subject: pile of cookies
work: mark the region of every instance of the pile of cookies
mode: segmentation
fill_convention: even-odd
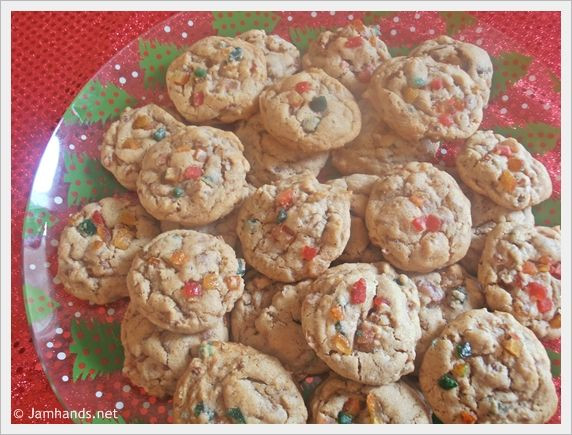
[[[321,33],[302,58],[295,46],[277,36],[256,29],[234,38],[211,36],[198,41],[171,63],[166,75],[169,96],[178,114],[152,104],[126,111],[107,130],[101,148],[101,162],[135,197],[108,198],[86,206],[71,218],[60,239],[58,276],[69,293],[101,305],[127,296],[131,299],[122,324],[125,377],[154,396],[173,397],[175,423],[429,423],[432,413],[445,423],[545,423],[558,406],[547,355],[539,339],[560,337],[560,228],[535,227],[530,207],[550,197],[552,186],[546,169],[517,140],[478,129],[489,97],[493,68],[488,54],[479,47],[443,36],[419,45],[408,57],[391,57],[377,27],[355,21],[345,27]],[[440,168],[430,163],[441,141],[463,140],[455,168]],[[305,404],[298,383],[316,374],[326,378]]]

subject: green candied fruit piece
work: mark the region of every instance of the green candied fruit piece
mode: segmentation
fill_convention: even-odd
[[[277,215],[277,223],[281,223],[285,221],[287,218],[287,213],[285,209],[284,208],[280,208]]]
[[[194,413],[195,417],[197,417],[202,413],[205,411],[205,406],[203,401],[200,401],[194,408]]]
[[[470,343],[468,342],[464,342],[462,343],[457,345],[456,348],[456,352],[457,356],[464,359],[470,357],[472,354],[472,348]]]
[[[232,419],[235,424],[246,424],[246,421],[240,408],[236,407],[235,408],[231,408],[227,410],[227,416]]]
[[[412,79],[412,83],[415,87],[420,88],[426,85],[426,83],[427,83],[425,79],[421,77],[415,77]]]
[[[153,134],[153,139],[157,141],[159,141],[165,138],[167,133],[165,128],[163,127],[159,127]]]
[[[452,375],[446,374],[439,378],[438,383],[441,388],[445,390],[450,390],[459,386],[458,385],[457,381],[451,376]]]
[[[316,130],[321,120],[317,117],[313,116],[312,117],[308,117],[302,120],[301,125],[304,131],[308,133],[313,132]]]
[[[309,106],[314,112],[318,112],[319,113],[325,111],[327,108],[327,101],[325,96],[318,96],[313,98],[309,104]]]
[[[230,52],[229,56],[229,60],[232,61],[238,61],[242,59],[242,48],[240,47],[236,47]]]
[[[238,261],[237,274],[240,276],[244,276],[244,275],[246,271],[246,264],[244,259],[240,258],[238,258],[237,261]]]
[[[199,354],[201,358],[206,358],[212,356],[214,353],[214,348],[211,344],[210,342],[205,342],[200,344],[199,349]]]
[[[207,70],[199,67],[194,70],[194,73],[195,77],[199,78],[203,78],[206,77],[207,73]]]
[[[180,187],[175,187],[171,192],[173,197],[178,198],[182,197],[184,194],[184,190]]]
[[[97,231],[97,229],[95,225],[91,219],[87,219],[83,221],[77,226],[77,228],[81,235],[85,237],[94,235]]]
[[[352,424],[353,420],[353,417],[349,414],[343,411],[341,411],[338,413],[337,420],[338,424]]]

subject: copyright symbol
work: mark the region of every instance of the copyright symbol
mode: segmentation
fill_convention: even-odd
[[[23,416],[23,411],[20,409],[15,409],[13,412],[13,414],[14,418],[19,419],[21,419]]]

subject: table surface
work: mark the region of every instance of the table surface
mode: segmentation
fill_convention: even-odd
[[[35,351],[26,318],[22,294],[21,251],[21,238],[23,218],[35,171],[48,140],[68,105],[90,77],[120,49],[149,28],[171,16],[174,12],[18,12],[12,14],[12,263],[12,365],[11,369],[12,389],[12,409],[63,410],[47,381]],[[510,12],[512,13],[475,12],[479,17],[502,32],[523,47],[522,52],[542,60],[550,71],[560,77],[560,13]],[[59,418],[47,419],[29,418],[27,411],[18,423],[71,423],[66,419]]]

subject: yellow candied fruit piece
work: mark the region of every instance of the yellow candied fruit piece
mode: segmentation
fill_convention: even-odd
[[[344,317],[342,309],[340,306],[335,306],[330,309],[330,315],[333,320],[339,321],[343,320]]]
[[[508,164],[508,169],[514,172],[517,172],[523,169],[524,164],[522,160],[517,158],[510,158],[508,161],[507,166]]]
[[[405,101],[410,104],[414,102],[417,98],[419,94],[419,92],[416,88],[407,87],[403,92],[403,96]]]
[[[171,255],[168,260],[173,266],[180,266],[186,262],[187,258],[186,254],[181,250],[175,250]]]
[[[138,129],[142,129],[149,130],[153,128],[153,122],[151,118],[145,115],[139,115],[134,121],[132,125],[133,128]]]
[[[561,316],[560,314],[556,314],[549,322],[550,326],[553,328],[560,328],[561,326]]]
[[[352,352],[352,348],[351,350],[350,344],[347,338],[340,334],[336,334],[332,339],[332,344],[334,348],[345,355],[350,355]]]
[[[540,266],[539,264],[537,268],[538,272],[549,272],[550,268],[550,266],[545,264],[541,264]]]
[[[382,423],[380,419],[378,417],[379,413],[378,412],[378,403],[375,397],[372,393],[368,393],[366,397],[366,404],[368,411],[370,419],[370,423],[373,424],[378,424]]]
[[[202,287],[207,290],[211,289],[216,287],[216,281],[217,275],[214,273],[209,273],[203,278],[202,283]]]
[[[518,338],[514,338],[513,337],[506,339],[503,343],[503,347],[511,354],[516,357],[520,357],[522,351],[522,347],[523,347],[522,343]]]
[[[128,230],[124,228],[120,228],[115,231],[113,236],[112,243],[115,247],[122,250],[126,250],[129,246],[132,238],[132,233]]]
[[[425,202],[423,198],[417,195],[411,195],[409,198],[412,203],[419,207],[422,207],[424,203]]]
[[[141,147],[141,143],[137,140],[133,138],[129,137],[131,138],[127,138],[121,145],[122,148],[133,149],[137,149]]]
[[[224,280],[229,290],[233,291],[239,289],[240,287],[240,283],[241,279],[240,276],[236,275],[231,275],[233,276],[226,276]]]
[[[133,213],[129,211],[124,211],[120,214],[119,219],[119,223],[129,226],[135,226],[137,223],[137,216]]]
[[[452,372],[454,376],[458,378],[465,377],[468,373],[468,365],[465,363],[457,363],[453,368]]]
[[[502,173],[499,180],[502,187],[508,192],[512,192],[516,189],[517,182],[515,178],[510,171],[505,170]]]

